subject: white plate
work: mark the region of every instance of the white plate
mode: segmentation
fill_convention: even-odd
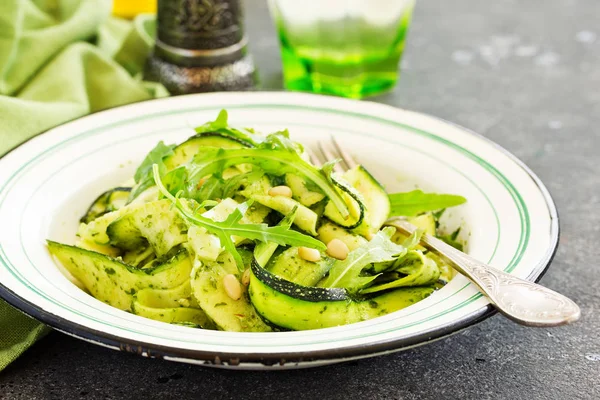
[[[288,128],[295,139],[309,145],[334,134],[391,192],[414,188],[465,195],[469,203],[451,210],[444,222],[448,227],[464,226],[462,234],[469,236],[468,252],[476,258],[523,278],[535,281],[545,271],[557,247],[558,221],[555,207],[544,185],[517,159],[493,143],[462,128],[425,115],[378,104],[313,95],[265,92],[200,94],[144,102],[102,112],[59,126],[25,143],[0,160],[0,296],[29,315],[61,331],[107,347],[177,361],[249,369],[315,366],[400,350],[443,337],[484,319],[494,312],[486,299],[461,275],[421,302],[393,314],[348,326],[311,331],[267,333],[237,333],[200,330],[148,320],[113,308],[82,292],[62,275],[44,247],[47,238],[72,244],[79,219],[96,195],[132,176],[138,163],[159,139],[171,144],[182,140],[193,134],[192,127],[214,119],[220,109],[228,109],[232,125],[253,127],[266,132]]]

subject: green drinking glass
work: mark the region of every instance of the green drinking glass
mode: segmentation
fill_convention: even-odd
[[[393,88],[398,80],[400,62],[414,6],[416,0],[269,0],[269,8],[279,34],[285,86],[288,90],[306,91],[355,98],[361,98],[382,93]]]

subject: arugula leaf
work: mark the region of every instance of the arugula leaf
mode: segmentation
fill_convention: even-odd
[[[420,240],[424,232],[422,229],[417,229],[400,244],[405,248],[406,252],[401,254],[395,259],[391,261],[387,261],[383,262],[373,263],[372,266],[366,269],[370,274],[384,273],[376,280],[378,281],[385,276],[385,272],[389,272],[389,271],[394,269],[394,265],[398,264],[399,260],[409,251],[414,249],[420,242]],[[395,243],[398,243],[394,240],[391,240]],[[391,235],[393,237],[395,233]]]
[[[206,181],[202,184],[197,192],[185,197],[193,198],[200,201],[208,199],[215,199],[224,198],[223,193],[223,188],[225,181],[221,178],[215,175],[212,175],[206,179]]]
[[[407,250],[411,250],[415,248],[420,242],[421,238],[425,232],[424,230],[420,229],[416,229],[410,236],[403,241],[402,246],[406,248]]]
[[[232,255],[240,271],[244,270],[244,262],[233,241],[224,228],[229,227],[234,227],[243,217],[249,206],[248,202],[240,204],[222,223],[222,229],[214,232],[219,238],[220,242],[224,249]]]
[[[158,165],[153,165],[153,172],[154,179],[161,193],[173,203],[175,207],[183,218],[190,223],[204,228],[209,232],[215,234],[220,240],[223,247],[232,254],[240,270],[243,270],[244,266],[241,258],[230,236],[239,236],[244,238],[266,242],[273,242],[279,245],[302,246],[324,250],[326,247],[321,241],[296,231],[290,230],[284,226],[278,226],[270,227],[266,224],[240,224],[239,222],[249,206],[248,202],[242,204],[222,222],[212,220],[191,209],[180,197],[174,196],[166,189],[161,180]]]
[[[215,121],[210,121],[194,129],[197,133],[212,132],[219,132],[246,142],[252,145],[256,145],[261,139],[259,135],[254,135],[249,131],[246,133],[238,129],[228,125],[228,112],[223,108],[219,113]]]
[[[391,227],[387,227],[377,233],[371,241],[361,246],[350,252],[345,260],[340,260],[336,261],[330,270],[329,275],[320,286],[328,288],[338,287],[347,289],[350,293],[356,293],[375,279],[378,275],[368,276],[361,276],[361,272],[371,264],[391,261],[395,260],[398,256],[405,254],[407,250],[404,246],[395,243],[391,241],[391,237],[397,231]]]
[[[205,130],[209,130],[228,129],[228,114],[226,110],[222,109],[219,113],[215,121],[210,121],[201,126],[196,128],[196,132],[200,133]]]
[[[453,247],[462,252],[464,247],[462,243],[457,240],[458,236],[460,232],[461,228],[458,228],[457,230],[447,235],[441,235],[437,236],[438,238]]]
[[[242,164],[251,164],[259,167],[266,172],[275,175],[282,175],[286,173],[294,173],[316,184],[320,189],[330,200],[344,218],[348,218],[350,214],[347,205],[339,192],[330,179],[331,167],[328,163],[326,169],[319,169],[306,161],[295,151],[284,149],[258,148],[223,149],[208,147],[201,153],[197,154],[188,166],[190,191],[196,187],[198,181],[205,176],[217,173],[231,166]]]
[[[239,190],[240,186],[245,185],[246,186],[259,179],[264,175],[264,172],[258,169],[238,175],[228,179],[225,181],[222,190],[222,198],[233,197],[235,193]]]
[[[223,199],[231,197],[235,195],[242,185],[246,185],[259,179],[264,175],[264,171],[256,170],[234,176],[228,179],[224,179],[216,175],[212,175],[206,179],[206,180],[196,192],[186,193],[183,197],[193,198],[198,201],[201,201],[209,199]]]
[[[432,213],[434,220],[435,224],[435,228],[436,230],[439,228],[440,224],[440,219],[445,211],[446,211],[446,208],[443,208],[439,210]]]
[[[233,197],[242,185],[255,181],[263,176],[265,173],[259,170],[236,175],[228,179],[224,179],[216,175],[211,175],[202,182],[202,184],[198,183],[199,188],[188,185],[188,169],[184,166],[180,166],[170,171],[162,176],[161,180],[163,184],[172,195],[182,192],[180,197],[184,198],[193,199],[199,202],[207,200],[224,199],[229,197]]]
[[[173,144],[171,145],[165,145],[163,141],[160,141],[147,155],[138,168],[135,173],[134,178],[135,182],[138,183],[148,176],[152,177],[153,164],[157,164],[160,168],[162,164],[163,159],[167,156],[173,154],[173,149],[177,146]]]
[[[255,247],[254,252],[254,257],[260,266],[266,266],[269,260],[278,247],[278,244],[271,242],[261,242]],[[278,226],[284,227],[289,230],[297,214],[298,206],[294,206],[291,212],[290,212],[279,222]]]
[[[186,197],[202,200],[206,198],[202,192],[197,196],[192,196],[189,189],[188,191],[184,184],[187,180],[182,170],[176,169],[165,175],[167,169],[163,162],[166,157],[172,154],[177,145],[166,145],[161,140],[148,154],[135,172],[134,179],[136,183],[130,194],[129,201],[132,200],[145,190],[154,185],[154,180],[152,174],[152,165],[157,164],[163,178],[163,182],[169,191],[174,194],[183,189]],[[228,115],[226,110],[221,110],[215,121],[208,122],[194,129],[197,133],[212,132],[220,132],[246,143],[249,146],[255,146],[261,137],[253,135],[249,130],[247,133],[228,125]],[[209,185],[203,187],[205,192],[213,193],[210,198],[217,198],[221,196],[216,191],[218,185],[214,181]],[[223,171],[218,171],[217,175]]]
[[[259,148],[268,149],[278,149],[287,150],[293,152],[303,153],[304,149],[301,144],[290,140],[289,136],[289,132],[286,128],[285,130],[279,131],[273,133],[268,135],[265,139],[259,146]]]
[[[429,258],[418,250],[412,250],[398,260],[395,264],[396,270],[404,276],[392,281],[372,286],[368,288],[361,290],[361,294],[368,294],[401,287],[414,286],[420,286],[432,284],[436,282],[440,275],[440,270],[435,261]]]
[[[181,191],[185,189],[186,185],[187,175],[187,170],[184,166],[180,166],[168,172],[163,176],[162,180],[163,184],[166,188],[171,194],[176,194]],[[152,184],[154,184],[154,179],[152,179]]]
[[[176,145],[165,145],[163,141],[160,141],[147,155],[137,169],[134,176],[134,179],[136,183],[131,192],[129,198],[129,202],[135,198],[141,193],[150,187],[154,185],[153,174],[153,165],[157,164],[162,174],[167,170],[163,162],[164,158],[172,154]]]
[[[424,212],[433,211],[455,206],[465,203],[467,201],[463,196],[447,194],[425,193],[419,189],[409,192],[389,194],[391,209],[390,216],[415,216]]]

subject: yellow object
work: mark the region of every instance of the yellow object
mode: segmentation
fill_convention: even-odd
[[[133,18],[137,15],[143,13],[156,13],[157,4],[157,0],[113,0],[113,15],[124,18]]]

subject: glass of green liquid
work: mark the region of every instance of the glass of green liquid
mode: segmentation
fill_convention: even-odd
[[[280,40],[285,85],[286,89],[336,95],[353,98],[360,98],[378,94],[393,88],[398,80],[399,72],[399,64],[403,50],[415,0],[269,0],[269,7],[277,28]]]

